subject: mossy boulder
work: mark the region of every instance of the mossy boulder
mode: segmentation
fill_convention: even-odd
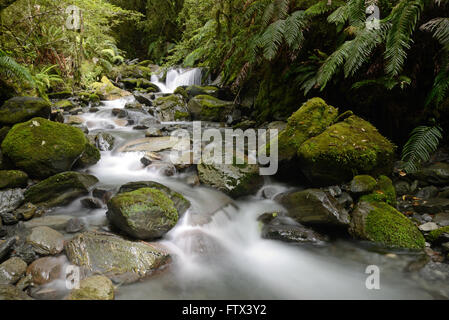
[[[338,115],[338,109],[328,105],[320,98],[312,98],[301,106],[288,120],[286,128],[280,133],[278,138],[279,158],[280,161],[287,160],[291,160],[296,157],[302,144],[307,140],[322,133],[324,131],[331,125]]]
[[[113,197],[108,203],[107,219],[116,227],[132,237],[145,240],[152,239],[156,239],[161,237],[175,226],[178,220],[178,212],[174,205],[173,201],[161,191],[153,188],[144,188],[133,191],[119,194]]]
[[[0,130],[0,144],[1,144],[7,135],[9,131],[12,128],[8,126],[4,126],[6,127],[1,127]]]
[[[432,243],[437,242],[442,242],[447,241],[447,240],[449,237],[449,226],[445,226],[436,230],[431,231],[426,235],[426,239],[430,242]],[[442,236],[446,235],[445,236],[445,237]]]
[[[66,111],[68,111],[76,107],[76,106],[72,101],[68,100],[60,100],[54,103],[54,107],[59,108],[57,109],[62,109]]]
[[[190,121],[190,114],[186,103],[181,95],[175,94],[158,98],[154,101],[154,105],[159,108],[160,121],[166,122],[167,121],[178,121],[183,120]]]
[[[279,195],[276,200],[284,206],[288,211],[288,216],[300,223],[308,225],[315,225],[341,227],[349,225],[350,221],[350,217],[348,213],[338,202],[338,201],[329,194],[319,189],[307,189],[307,190]]]
[[[177,192],[176,192],[162,184],[152,181],[140,181],[136,182],[131,182],[121,186],[118,193],[126,193],[134,191],[139,189],[146,188],[151,188],[156,189],[164,193],[171,200],[172,200],[174,205],[177,210],[180,217],[184,214],[191,205],[190,201],[187,200],[184,196]]]
[[[0,109],[0,125],[11,125],[27,121],[31,119],[36,117],[49,118],[51,111],[51,105],[45,100],[41,98],[31,97],[14,97],[14,98],[7,100]]]
[[[78,235],[65,243],[65,252],[70,262],[81,267],[88,272],[100,274],[106,276],[114,281],[129,283],[134,282],[150,275],[169,261],[169,257],[168,253],[152,244],[144,242],[132,242],[112,234],[100,232],[86,232]]]
[[[13,188],[18,188],[25,187],[27,186],[28,176],[25,172],[17,170],[0,170],[0,189]]]
[[[112,282],[109,278],[99,275],[90,277],[80,280],[80,284],[79,288],[72,290],[68,297],[68,300],[114,300],[114,286]]]
[[[212,121],[221,122],[225,122],[228,116],[232,115],[235,107],[234,103],[230,101],[224,101],[209,95],[198,95],[191,99],[188,104],[188,109],[192,116],[194,120]]]
[[[377,181],[372,177],[368,175],[359,175],[354,177],[350,184],[350,190],[352,194],[359,195],[368,194],[372,192],[373,192],[377,185]]]
[[[98,182],[97,178],[91,175],[75,172],[65,172],[53,176],[27,189],[25,193],[25,202],[29,202],[44,207],[52,207],[65,205],[69,203],[73,200],[81,196],[88,194],[90,188]]]
[[[356,237],[378,243],[387,247],[415,249],[423,249],[425,246],[425,240],[422,234],[414,223],[397,210],[386,203],[375,199],[368,195],[362,197],[353,212],[351,221],[350,232]]]
[[[35,118],[27,122],[15,125],[9,132],[2,144],[2,151],[3,155],[12,161],[16,168],[23,169],[30,177],[37,178],[46,178],[58,173],[70,170],[75,162],[82,155],[86,148],[87,139],[81,130],[68,125],[50,121],[42,118]]]
[[[375,192],[376,194],[383,195],[385,199],[384,201],[388,204],[392,206],[396,206],[397,202],[397,197],[395,188],[392,181],[389,177],[382,175],[377,179],[377,186]]]
[[[106,77],[104,75],[100,82],[96,82],[91,85],[92,89],[94,90],[96,95],[100,97],[103,100],[113,100],[125,97],[131,95],[131,93],[127,91],[121,89],[113,85],[112,82]]]
[[[86,168],[95,164],[101,159],[101,155],[99,149],[91,143],[87,142],[85,146],[85,150],[81,156],[77,161],[75,165],[75,167],[80,168]]]
[[[378,132],[377,129],[368,122],[356,116],[351,116],[341,122],[335,124],[327,129],[322,133],[304,142],[299,149],[298,154],[301,168],[306,177],[315,185],[330,185],[339,184],[350,180],[355,176],[361,174],[370,174],[376,176],[382,174],[388,174],[392,172],[392,167],[394,160],[395,146]]]
[[[121,80],[126,89],[133,89],[140,88],[145,89],[146,92],[159,92],[161,91],[159,87],[151,82],[151,81],[144,78],[127,78]]]
[[[185,88],[185,92],[187,93],[188,99],[191,99],[199,95],[207,95],[212,96],[216,98],[218,98],[219,88],[212,86],[204,86],[192,85]]]

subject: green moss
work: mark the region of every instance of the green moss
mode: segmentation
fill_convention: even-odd
[[[177,110],[176,110],[174,115],[174,119],[177,120],[183,120],[188,119],[190,118],[190,114],[188,112],[184,112]]]
[[[332,106],[328,106],[321,98],[313,98],[308,101],[289,118],[286,129],[279,134],[278,142],[280,159],[290,159],[294,157],[303,143],[310,138],[322,133],[334,120],[338,114],[338,110]],[[269,150],[269,144],[266,149]]]
[[[88,142],[89,143],[86,143],[85,149],[82,155],[78,160],[76,164],[77,167],[81,168],[85,168],[95,164],[101,159],[101,154],[99,150],[92,144]]]
[[[54,105],[56,108],[65,109],[69,109],[74,107],[74,105],[71,101],[67,100],[61,100],[54,103]]]
[[[0,170],[0,189],[9,188],[16,188],[25,187],[27,184],[28,179],[28,175],[25,173],[21,171],[17,170]]]
[[[434,242],[438,240],[444,233],[448,233],[449,235],[449,226],[445,226],[436,230],[434,230],[430,232],[426,235],[426,239],[430,242]]]
[[[174,94],[178,94],[182,96],[183,98],[187,100],[188,98],[189,100],[189,96],[186,90],[182,87],[178,87],[174,92]]]
[[[351,192],[360,194],[361,193],[368,193],[373,192],[377,185],[377,181],[374,178],[369,175],[357,175],[359,176],[355,176],[351,182]]]
[[[388,204],[392,206],[396,206],[397,202],[396,190],[395,189],[391,179],[386,176],[382,175],[378,177],[377,184],[377,193],[380,193],[385,195],[386,200],[385,200]]]
[[[15,125],[9,132],[2,144],[2,153],[14,163],[16,167],[21,169],[28,173],[31,177],[41,178],[45,178],[57,173],[69,170],[75,161],[83,152],[86,146],[87,140],[83,132],[79,129],[68,125],[50,121],[42,118],[35,118],[27,122]]]
[[[310,180],[322,184],[331,184],[344,182],[350,180],[354,176],[359,174],[368,173],[374,175],[390,173],[392,169],[392,164],[394,159],[395,147],[391,142],[378,133],[377,129],[368,122],[356,116],[352,116],[332,126],[319,135],[308,140],[300,147],[298,155],[301,161],[303,169]]]
[[[51,110],[51,105],[45,100],[41,98],[31,97],[15,97],[5,102],[0,108],[0,125],[11,125],[27,121],[35,117],[39,117],[48,118],[50,114]]]
[[[372,209],[367,216],[365,221],[366,227],[365,232],[369,239],[369,240],[383,244],[387,246],[414,249],[423,249],[425,246],[425,240],[422,234],[414,224],[402,214],[388,204],[371,199],[367,196],[361,201],[366,201],[370,203]]]
[[[212,96],[206,95],[199,95],[194,98],[201,106],[201,119],[211,121],[223,121],[225,114],[229,112],[233,105],[229,102],[220,100]]]

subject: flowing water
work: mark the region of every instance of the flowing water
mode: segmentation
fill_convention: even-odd
[[[366,249],[359,244],[343,240],[329,243],[322,247],[295,245],[261,238],[261,225],[257,219],[262,213],[279,211],[282,207],[271,199],[264,198],[261,190],[255,190],[252,196],[235,201],[218,191],[201,186],[192,186],[188,182],[194,171],[188,171],[168,177],[154,169],[145,168],[140,161],[142,152],[121,153],[116,150],[128,141],[144,137],[144,133],[118,123],[110,111],[114,108],[122,108],[135,98],[129,97],[115,101],[103,102],[99,112],[82,114],[91,133],[108,132],[116,138],[114,151],[102,151],[102,160],[86,171],[99,179],[98,187],[117,190],[123,184],[134,181],[157,181],[184,195],[193,204],[172,230],[159,242],[171,252],[173,262],[167,270],[148,279],[134,284],[120,286],[117,291],[117,299],[409,299],[434,297],[415,281],[401,270],[417,257],[410,253],[385,254]],[[78,200],[68,206],[60,209],[53,213],[82,217],[90,229],[107,228],[106,209],[84,210]],[[198,84],[201,78],[201,72],[197,70],[170,70],[167,75],[166,83],[161,83],[154,79],[164,92],[171,92],[179,85]],[[365,269],[370,265],[376,265],[381,269],[380,290],[367,290]],[[284,192],[293,187],[267,179],[264,188],[276,190],[270,194]]]
[[[198,68],[188,69],[176,68],[178,69],[171,69],[167,72],[165,82],[161,81],[162,75],[153,75],[151,80],[160,88],[163,93],[173,93],[175,89],[181,86],[197,85],[201,85],[202,81],[202,69]]]

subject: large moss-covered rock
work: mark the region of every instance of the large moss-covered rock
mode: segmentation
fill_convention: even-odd
[[[14,97],[14,98],[7,100],[0,109],[0,125],[11,125],[27,121],[33,118],[37,117],[48,118],[51,112],[51,106],[48,102],[41,98],[31,97]]]
[[[326,104],[325,101],[320,98],[313,98],[302,105],[288,120],[286,128],[280,133],[278,138],[279,160],[290,160],[296,157],[302,144],[307,140],[322,133],[326,128],[330,126],[336,118],[338,114],[338,110],[335,108]]]
[[[111,81],[106,77],[104,76],[101,80],[101,82],[96,82],[92,84],[92,88],[99,97],[104,100],[113,100],[121,98],[127,96],[131,95],[131,93],[127,91],[121,89],[113,85]]]
[[[192,204],[187,200],[184,196],[161,184],[153,181],[140,181],[138,182],[131,182],[124,185],[119,188],[119,193],[126,193],[134,191],[139,189],[146,188],[151,188],[156,189],[164,193],[171,200],[172,200],[174,205],[178,212],[178,216],[182,216]]]
[[[85,151],[87,140],[83,132],[79,129],[63,124],[54,122],[41,118],[35,118],[27,122],[15,125],[9,132],[2,144],[2,151],[3,155],[11,160],[17,168],[19,168],[26,172],[30,176],[36,178],[45,178],[58,173],[70,170],[75,162]]]
[[[78,168],[86,168],[95,164],[101,159],[101,155],[99,149],[91,143],[87,142],[85,146],[85,150],[81,156],[77,161],[75,165]]]
[[[126,89],[130,89],[141,88],[146,90],[146,92],[159,92],[161,91],[159,87],[151,82],[151,81],[144,78],[125,78],[127,79],[122,79],[121,81],[124,85]]]
[[[74,289],[69,295],[68,300],[114,300],[114,287],[111,280],[106,277],[102,276],[94,276],[81,280],[79,289]]]
[[[199,95],[207,95],[212,96],[218,98],[218,94],[219,90],[217,87],[211,86],[204,86],[193,85],[189,86],[184,89],[187,95],[188,99],[189,99],[193,98]]]
[[[88,194],[89,188],[98,182],[97,178],[91,175],[74,172],[64,172],[51,177],[29,188],[25,193],[25,201],[41,206],[52,207],[64,205],[81,196]]]
[[[227,120],[227,116],[231,115],[235,107],[234,103],[230,101],[224,101],[209,95],[198,95],[190,100],[188,104],[188,109],[192,116],[194,120],[212,121],[223,122]]]
[[[423,249],[425,246],[425,240],[418,228],[414,225],[412,221],[407,218],[401,213],[386,203],[375,199],[368,195],[361,198],[353,212],[351,221],[350,232],[355,236],[362,239],[372,241],[390,247],[416,249]]]
[[[319,189],[307,189],[307,190],[280,195],[276,200],[280,202],[288,211],[288,216],[300,223],[308,225],[339,226],[347,226],[350,222],[350,217],[348,213],[338,202],[338,201],[329,194]]]
[[[255,164],[249,164],[247,157],[242,155],[238,157],[243,159],[243,164],[238,164],[237,158],[234,159],[234,163],[232,164],[219,163],[207,159],[199,164],[197,166],[200,182],[219,190],[235,198],[237,197],[249,195],[257,192],[263,185],[264,180],[259,171],[259,166]],[[225,150],[225,152],[233,153],[233,150]],[[203,161],[206,155],[203,155]]]
[[[169,257],[168,253],[152,244],[144,242],[132,242],[111,234],[95,232],[85,232],[73,238],[65,243],[65,251],[70,262],[84,268],[89,272],[102,274],[115,281],[133,282],[150,275],[169,261]]]
[[[160,97],[154,101],[154,105],[160,109],[159,113],[160,115],[160,121],[173,121],[190,120],[190,114],[187,108],[187,104],[183,100],[182,96],[175,94],[164,97]]]
[[[25,187],[27,184],[28,179],[28,175],[22,171],[16,170],[0,170],[0,189]]]
[[[144,188],[133,191],[119,194],[112,198],[108,203],[108,208],[107,217],[112,224],[132,237],[139,239],[156,239],[161,237],[175,226],[178,220],[178,212],[172,200],[166,196],[163,192],[153,188]]]
[[[392,167],[395,149],[394,145],[379,133],[376,128],[366,121],[356,116],[351,116],[343,121],[335,124],[317,136],[310,139],[303,143],[299,149],[299,156],[302,171],[310,181],[316,185],[330,185],[337,184],[351,180],[355,175],[364,173],[373,175],[388,174],[392,171]]]

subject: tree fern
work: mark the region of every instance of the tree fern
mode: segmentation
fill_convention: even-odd
[[[408,141],[405,145],[402,152],[402,160],[405,161],[403,168],[407,173],[411,173],[417,171],[422,163],[428,161],[433,153],[436,151],[442,138],[442,129],[438,126],[419,126],[412,131],[410,139]]]
[[[33,79],[28,69],[24,67],[18,63],[11,57],[6,55],[4,52],[0,51],[0,74],[4,75],[7,78],[15,78],[21,81],[27,81],[31,83],[34,83]]]
[[[388,19],[392,25],[390,30],[387,36],[386,43],[385,58],[387,63],[385,69],[388,76],[398,76],[402,70],[404,64],[407,57],[407,52],[411,47],[413,41],[412,37],[421,14],[424,8],[424,0],[401,0],[393,10]]]

